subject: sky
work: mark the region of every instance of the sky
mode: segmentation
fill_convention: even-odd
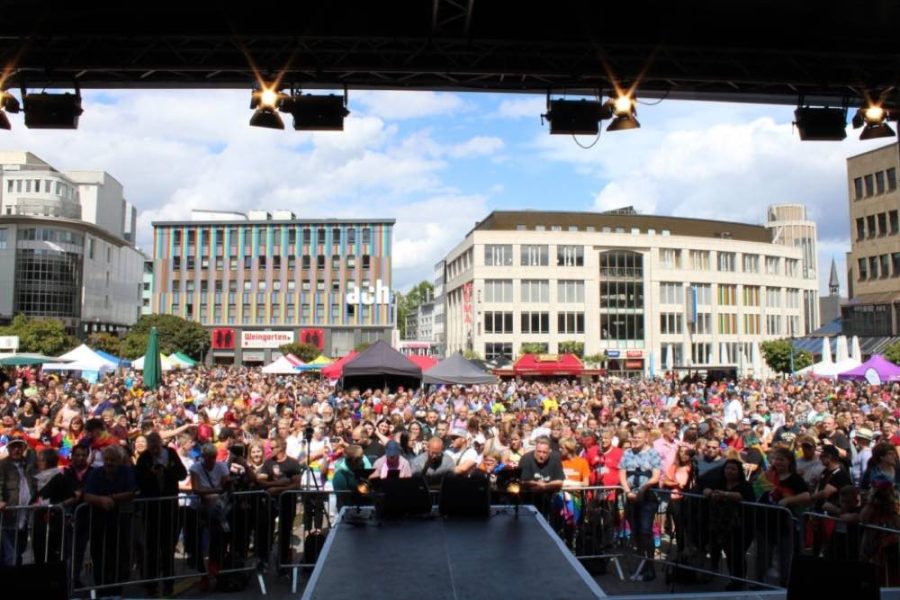
[[[20,115],[10,115],[13,131],[0,132],[0,150],[29,150],[60,170],[105,170],[124,185],[126,197],[139,209],[138,246],[152,250],[152,221],[188,219],[191,209],[290,209],[302,218],[394,218],[394,287],[402,291],[424,279],[432,280],[433,265],[464,238],[474,225],[494,210],[539,209],[577,211],[605,210],[632,205],[641,213],[717,219],[763,224],[769,204],[803,203],[818,226],[820,288],[825,292],[832,258],[837,259],[843,294],[850,231],[845,159],[896,140],[860,141],[852,128],[844,142],[801,142],[792,127],[793,107],[666,100],[638,103],[640,129],[589,136],[550,136],[539,115],[547,110],[544,95],[351,91],[344,132],[296,132],[287,114],[285,131],[249,127],[250,90],[129,90],[84,92],[84,111],[77,131],[26,130]]]

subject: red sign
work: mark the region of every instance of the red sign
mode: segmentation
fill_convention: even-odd
[[[631,358],[642,358],[642,351],[638,350],[630,350],[626,352],[626,357]]]
[[[235,343],[236,337],[234,329],[230,328],[217,328],[212,330],[211,335],[211,342],[213,350],[233,350],[235,347]]]
[[[626,360],[624,363],[624,368],[631,370],[643,370],[643,360]]]
[[[471,327],[473,321],[472,312],[472,300],[473,286],[472,282],[464,284],[462,291],[463,295],[463,300],[464,322],[467,326]]]
[[[324,330],[319,328],[313,329],[303,329],[300,333],[300,342],[314,346],[320,350],[324,350]]]

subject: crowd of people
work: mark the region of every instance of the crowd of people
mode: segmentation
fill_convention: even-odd
[[[699,547],[715,569],[722,553],[737,587],[746,573],[745,554],[760,525],[734,506],[782,506],[798,518],[811,511],[834,517],[815,521],[798,542],[824,555],[839,550],[894,565],[883,582],[894,583],[900,566],[898,537],[885,531],[900,528],[900,469],[898,465],[900,386],[807,379],[708,381],[675,378],[571,380],[509,380],[493,385],[384,390],[343,389],[313,376],[266,375],[256,368],[199,368],[167,372],[159,389],[145,389],[139,372],[118,373],[93,384],[25,368],[4,381],[0,394],[0,564],[19,565],[28,550],[36,560],[71,560],[76,587],[81,587],[85,555],[89,547],[95,585],[113,585],[132,578],[147,582],[148,592],[171,590],[173,554],[179,541],[188,560],[199,572],[215,572],[251,550],[264,570],[275,550],[277,565],[291,564],[298,502],[282,492],[302,489],[354,494],[362,481],[423,476],[433,485],[445,476],[487,476],[499,488],[515,481],[525,495],[555,519],[566,541],[576,546],[578,526],[599,505],[615,538],[626,532],[641,563],[633,579],[654,578],[653,558],[661,536],[670,538],[678,548]],[[798,534],[781,523],[764,539],[756,534],[758,570],[772,569],[776,583],[785,584],[790,558],[778,538]],[[333,501],[304,498],[300,505],[303,534],[317,540],[343,498]],[[133,507],[149,500],[138,539],[122,539],[133,520]],[[116,550],[141,542],[139,573]],[[690,503],[703,498],[702,528]],[[13,510],[22,506],[41,506],[44,513]]]

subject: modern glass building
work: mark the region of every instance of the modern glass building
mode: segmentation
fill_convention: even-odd
[[[195,211],[190,222],[154,222],[153,311],[197,321],[211,330],[214,360],[219,363],[250,364],[268,362],[279,356],[278,346],[291,342],[309,342],[319,346],[324,354],[334,356],[346,354],[360,343],[383,339],[389,341],[395,322],[391,277],[392,219],[299,219],[289,211],[252,211],[247,214]]]

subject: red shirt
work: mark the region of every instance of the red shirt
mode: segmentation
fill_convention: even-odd
[[[600,481],[601,485],[606,486],[616,486],[620,485],[620,481],[619,464],[624,454],[624,449],[617,447],[611,447],[609,450],[603,453],[604,464],[603,465],[604,469]]]

